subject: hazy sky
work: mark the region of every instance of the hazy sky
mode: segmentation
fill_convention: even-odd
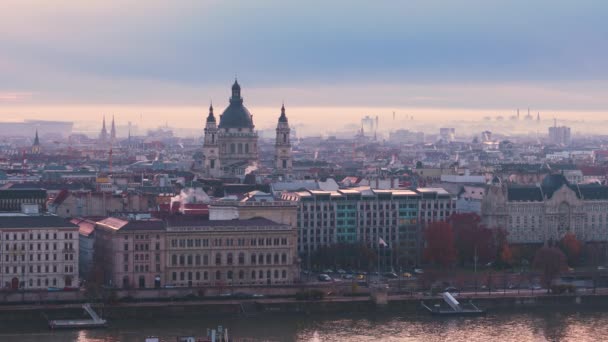
[[[258,116],[273,116],[279,113],[256,113],[256,108],[279,108],[282,100],[304,120],[306,107],[315,107],[310,116],[335,115],[336,121],[356,115],[346,108],[363,107],[380,111],[428,109],[458,113],[487,111],[492,114],[529,106],[542,112],[605,112],[608,105],[608,2],[578,0],[494,1],[486,0],[432,1],[204,1],[200,0],[152,1],[3,0],[0,4],[0,114],[6,118],[30,117],[80,119],[87,117],[96,120],[110,107],[117,115],[126,112],[130,121],[135,112],[147,113],[150,122],[164,123],[168,118],[154,111],[155,107],[171,108],[171,118],[186,126],[201,118],[211,98],[220,112],[225,107],[234,75],[238,75],[248,107]],[[69,108],[87,108],[74,116]]]

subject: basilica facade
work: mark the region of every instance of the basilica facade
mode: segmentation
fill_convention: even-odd
[[[203,156],[204,154],[203,171],[206,177],[240,177],[259,168],[258,147],[258,135],[253,120],[253,116],[244,105],[239,83],[235,80],[228,106],[219,117],[219,125],[213,111],[213,106],[210,106],[204,131]],[[275,168],[272,173],[276,173],[286,176],[291,173],[291,144],[289,138],[289,127],[283,106],[278,121],[275,148]]]

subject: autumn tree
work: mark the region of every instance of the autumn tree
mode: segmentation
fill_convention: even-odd
[[[501,228],[494,228],[493,233],[494,244],[496,247],[496,252],[495,265],[500,268],[509,267],[513,264],[513,254],[510,246],[507,239],[508,233],[505,229]]]
[[[546,246],[539,249],[536,254],[534,259],[533,266],[536,269],[542,272],[542,281],[548,292],[549,292],[553,279],[559,275],[563,271],[567,269],[566,257],[562,251],[558,248],[553,246]]]
[[[569,265],[573,266],[577,264],[582,250],[582,246],[581,242],[577,239],[575,235],[571,233],[567,233],[561,240],[559,245],[562,250],[565,254]]]
[[[481,224],[481,219],[477,214],[471,213],[465,213],[463,214],[455,214],[451,216],[449,221],[453,229],[456,249],[458,254],[458,259],[461,266],[473,263],[476,255],[478,261],[484,264],[495,259],[496,253],[496,248],[494,242],[492,230],[486,227]]]
[[[457,253],[454,243],[454,236],[452,227],[449,223],[443,222],[434,222],[427,226],[424,233],[426,242],[426,245],[424,249],[424,257],[427,261],[435,263],[445,267],[451,266],[456,261]]]

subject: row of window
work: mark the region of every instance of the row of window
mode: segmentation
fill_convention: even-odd
[[[38,251],[47,250],[45,251],[52,250],[57,250],[58,248],[57,242],[52,244],[48,243],[44,243],[44,245],[41,243],[34,244],[30,242],[28,251]],[[19,251],[17,250],[25,251],[27,244],[23,243],[18,244],[13,242],[12,249],[10,244],[7,243],[5,246],[5,251]],[[74,250],[73,243],[63,243],[63,250]],[[0,249],[1,247],[3,245],[0,245]]]
[[[30,265],[28,269],[30,274],[39,273],[57,273],[59,268],[55,265]],[[4,271],[5,274],[25,274],[26,270],[26,266],[5,266]],[[64,265],[64,273],[74,273],[74,265]]]
[[[20,256],[16,254],[12,254],[12,259],[10,254],[5,254],[4,262],[9,262],[11,261],[16,262],[20,259],[23,263],[26,259],[25,254],[20,254]],[[46,261],[50,261],[50,255],[52,255],[53,261],[57,261],[57,255],[59,254],[53,253],[55,254],[35,254],[37,261],[42,261],[43,258],[45,262]],[[69,261],[74,260],[75,254],[68,253],[64,255],[64,261]],[[29,261],[34,261],[34,254],[30,252],[29,257]],[[42,256],[44,255],[44,259]]]
[[[210,243],[215,247],[228,246],[226,247],[239,246],[284,246],[288,245],[288,238],[254,238],[250,239],[240,238],[226,238],[204,239],[194,238],[196,239],[172,239],[170,243],[172,248],[186,248],[205,247],[209,247]]]
[[[25,239],[28,235],[25,233],[4,233],[4,240],[47,240],[51,239],[57,240],[59,235],[61,238],[61,233],[51,233],[53,234],[48,233],[39,233],[35,234],[31,233],[29,235],[29,239]],[[63,239],[72,239],[77,237],[76,233],[63,233]]]
[[[243,270],[233,271],[231,270],[225,271],[218,270],[213,273],[215,281],[226,280],[234,280],[235,275],[238,280],[245,280],[248,273],[250,280],[261,279],[287,279],[287,270],[273,270],[275,271],[267,270],[255,270],[247,271]],[[194,280],[198,281],[203,280],[209,280],[210,275],[208,271],[198,271],[194,272],[172,272],[172,281],[190,281]]]
[[[179,255],[173,254],[171,257],[171,266],[189,266],[209,265],[209,257],[207,254],[199,255],[201,254],[191,255]],[[254,253],[250,255],[249,260],[251,265],[262,264],[288,264],[288,258],[286,253],[279,254],[275,253],[274,255],[270,253],[257,255]],[[233,253],[226,253],[225,263],[232,266],[235,262]],[[223,260],[222,253],[215,253],[215,265],[218,266],[222,265]],[[246,261],[245,253],[238,253],[237,261],[239,265],[244,265]]]

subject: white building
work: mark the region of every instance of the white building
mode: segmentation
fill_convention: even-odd
[[[62,218],[56,216],[40,215],[33,216],[19,213],[12,213],[0,216],[0,284],[3,289],[46,289],[51,286],[61,288],[78,286],[78,259],[79,239],[78,226]]]

